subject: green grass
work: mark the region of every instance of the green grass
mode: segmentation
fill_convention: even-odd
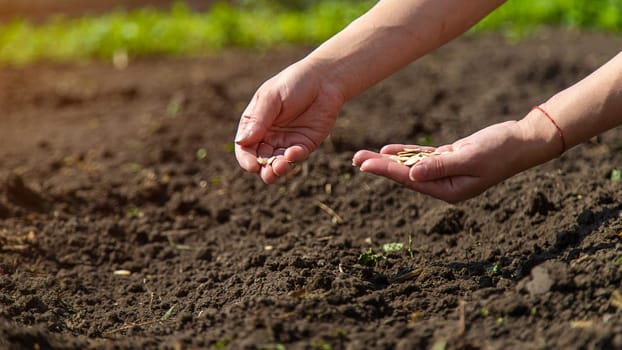
[[[126,52],[130,57],[144,55],[174,55],[203,53],[233,46],[238,47],[268,48],[275,45],[290,44],[314,44],[326,39],[371,7],[372,1],[359,2],[355,5],[345,6],[345,2],[333,1],[320,1],[305,11],[265,9],[237,9],[224,4],[217,5],[208,13],[191,12],[185,6],[176,5],[169,11],[160,11],[145,9],[126,12],[117,12],[97,17],[87,17],[75,19],[56,18],[42,25],[34,25],[24,20],[15,20],[10,23],[0,24],[0,63],[21,64],[39,60],[65,61],[86,58],[110,58],[117,52]]]
[[[217,5],[208,13],[193,13],[182,5],[176,5],[167,11],[145,9],[126,12],[120,11],[97,17],[92,16],[72,19],[56,18],[45,23],[36,25],[24,20],[14,20],[8,23],[0,23],[0,64],[24,64],[40,60],[63,61],[96,58],[110,59],[115,53],[123,52],[132,57],[147,55],[185,55],[212,52],[228,47],[269,48],[277,45],[300,44],[316,44],[328,38],[371,7],[376,2],[369,0],[322,0],[303,7],[245,6],[234,8],[225,4]],[[558,25],[620,32],[622,28],[622,0],[511,0],[476,26],[472,32],[487,30],[498,30],[514,35],[522,35],[541,25]]]
[[[499,30],[514,36],[521,36],[542,25],[559,26],[575,28],[582,28],[618,32],[622,31],[622,1],[618,0],[510,0],[492,14],[476,25],[475,30]]]

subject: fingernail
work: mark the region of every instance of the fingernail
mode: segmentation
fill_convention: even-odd
[[[236,136],[234,142],[237,143],[243,142],[248,136],[249,135],[248,131],[242,130],[240,130]]]
[[[364,160],[363,162],[362,162],[358,165],[359,171],[364,172],[365,172],[365,167],[366,169],[365,162]]]
[[[420,176],[421,174],[425,174],[427,170],[427,166],[421,162],[417,162],[419,163],[415,164],[409,173],[409,179],[412,181],[416,181],[418,180],[414,177],[414,173],[416,172],[419,172]]]

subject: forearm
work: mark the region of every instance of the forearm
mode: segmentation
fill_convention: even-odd
[[[581,81],[552,97],[543,106],[557,121],[564,134],[568,149],[622,123],[622,52]]]
[[[503,0],[386,0],[382,0],[368,12],[315,50],[304,60],[320,69],[343,94],[348,99],[388,76],[410,62],[437,48],[465,31],[505,1]]]
[[[556,121],[563,134],[566,150],[622,123],[622,52],[600,68],[579,82],[553,96],[540,106]],[[557,157],[564,147],[558,130],[552,122],[539,110],[532,110],[526,117],[519,121],[520,138],[523,145],[520,158],[520,168],[525,169]]]

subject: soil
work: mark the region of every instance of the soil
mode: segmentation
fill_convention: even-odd
[[[201,349],[622,349],[622,260],[622,182],[611,180],[612,169],[622,169],[622,130],[617,128],[571,150],[558,159],[515,176],[474,199],[453,206],[404,189],[389,181],[356,171],[351,165],[352,154],[360,148],[375,149],[384,144],[430,140],[436,145],[451,142],[489,124],[522,117],[534,105],[589,73],[620,50],[622,38],[603,34],[550,29],[518,41],[494,35],[466,36],[420,60],[346,104],[328,142],[282,181],[270,187],[238,167],[230,148],[239,115],[259,83],[308,52],[309,48],[284,48],[267,52],[229,51],[210,57],[175,59],[156,58],[133,61],[122,71],[107,62],[4,68],[0,72],[0,253],[0,347],[8,349]],[[380,256],[365,267],[358,258],[370,250]],[[383,252],[385,243],[404,243],[399,251]]]

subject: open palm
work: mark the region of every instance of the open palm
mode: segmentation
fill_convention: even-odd
[[[451,144],[436,148],[397,144],[386,145],[379,153],[364,150],[356,153],[352,163],[364,171],[389,178],[411,189],[451,203],[461,201],[475,196],[501,181],[540,162],[535,159],[527,160],[523,159],[526,143],[522,142],[520,128],[517,122],[511,121],[490,126]],[[430,151],[440,151],[440,155],[425,158],[411,168],[391,160],[389,156],[407,148],[418,148]]]

